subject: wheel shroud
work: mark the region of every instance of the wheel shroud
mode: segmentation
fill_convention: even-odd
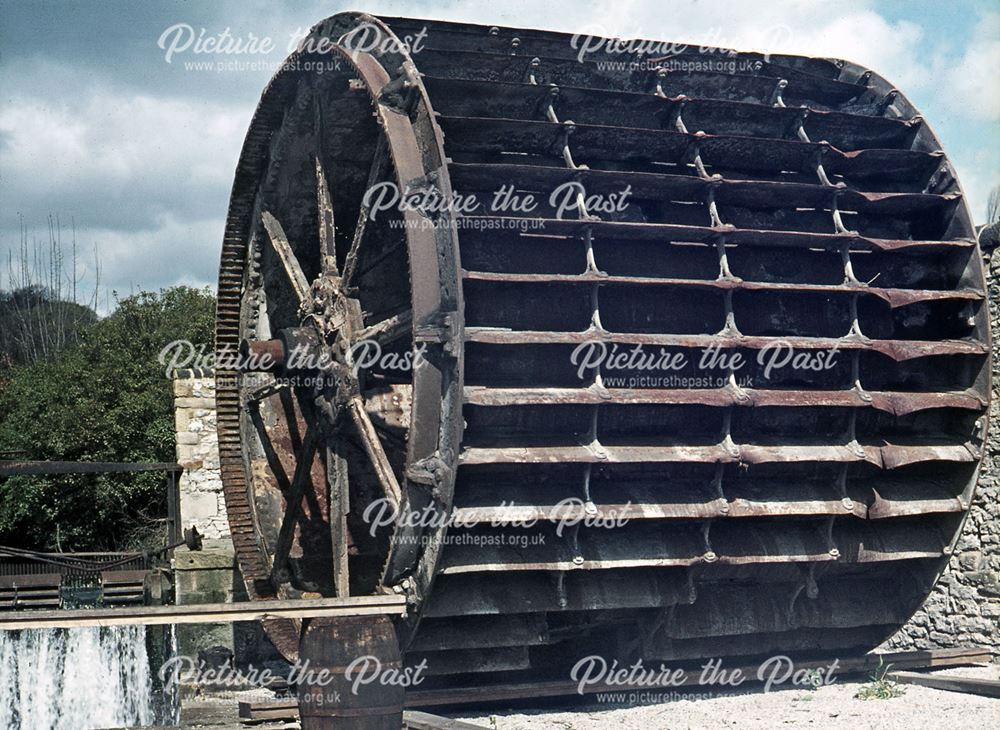
[[[408,659],[447,677],[504,672],[558,676],[587,654],[649,660],[873,648],[904,623],[932,588],[971,504],[986,428],[990,348],[982,263],[960,185],[936,138],[905,97],[875,73],[844,61],[717,51],[722,70],[697,70],[705,55],[677,50],[672,59],[582,58],[567,34],[344,13],[317,24],[309,38],[341,42],[293,54],[265,91],[250,127],[235,180],[220,269],[217,341],[220,352],[287,353],[298,341],[342,359],[320,386],[279,386],[310,371],[217,369],[220,446],[227,508],[241,569],[252,598],[395,591],[407,594],[412,610],[398,630]],[[365,214],[364,191],[385,181],[441,199],[474,195],[484,204],[459,216],[449,209]],[[342,356],[352,342],[375,338],[399,356],[421,348],[420,364],[404,375],[377,366],[353,382]],[[399,526],[370,533],[363,508],[391,494],[396,483],[403,513],[431,507],[462,525]],[[682,367],[656,372],[607,360],[580,373],[580,358],[603,347],[687,357]],[[831,367],[766,369],[757,359],[785,345]],[[537,199],[534,210],[487,210],[492,194],[504,186]],[[265,626],[279,650],[295,658],[301,626],[270,620]],[[361,29],[385,42],[370,50],[348,47]],[[556,188],[571,191],[563,208],[547,197]],[[625,206],[602,205],[627,191]],[[721,355],[742,355],[741,368]]]

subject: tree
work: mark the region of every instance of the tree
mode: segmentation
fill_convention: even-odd
[[[209,292],[179,286],[157,293],[144,292],[121,300],[113,314],[81,329],[78,343],[31,365],[14,367],[0,396],[0,452],[22,452],[25,459],[84,461],[174,461],[173,393],[157,354],[173,340],[189,340],[195,345],[212,343],[215,301]],[[144,519],[165,514],[166,504],[162,475],[152,473],[45,477],[15,477],[0,481],[0,544],[42,549],[56,549],[56,527],[64,550],[122,549],[144,532]]]
[[[62,225],[57,217],[48,216],[48,239],[45,243],[32,238],[22,219],[20,227],[20,244],[16,258],[12,250],[8,255],[6,276],[9,292],[0,291],[0,353],[6,353],[14,364],[32,363],[76,342],[82,327],[95,321],[100,282],[100,261],[95,248],[94,287],[90,297],[83,302],[80,286],[88,276],[78,258],[75,228],[72,232],[68,263],[62,240]]]
[[[0,352],[7,356],[12,364],[30,364],[77,341],[80,331],[83,327],[96,321],[97,315],[89,307],[69,301],[59,301],[45,288],[38,285],[32,285],[9,292],[0,291]]]

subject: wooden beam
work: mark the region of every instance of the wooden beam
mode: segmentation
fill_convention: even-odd
[[[328,520],[331,539],[333,578],[336,595],[341,596],[349,595],[349,530],[347,521],[350,505],[350,496],[348,462],[342,453],[343,445],[338,438],[335,443],[325,449],[328,490]]]
[[[406,611],[405,596],[388,595],[336,598],[279,600],[261,600],[237,603],[196,604],[172,606],[146,606],[110,609],[74,609],[68,610],[0,612],[0,630],[14,630],[32,628],[70,628],[92,626],[189,624],[248,621],[268,618],[299,618],[383,615],[403,616]]]
[[[886,679],[899,683],[913,684],[948,691],[952,691],[989,697],[1000,698],[1000,681],[985,679],[953,676],[927,675],[914,672],[891,672],[886,675]]]
[[[273,555],[271,577],[277,583],[287,582],[287,562],[294,538],[295,529],[305,491],[306,484],[310,482],[312,468],[317,447],[317,427],[308,427],[296,458],[295,470],[291,484],[286,495],[285,509]]]
[[[272,247],[282,264],[295,294],[300,305],[308,301],[310,294],[310,285],[298,261],[282,227],[275,217],[265,210],[261,215],[263,223],[271,242]]]
[[[259,702],[255,703],[240,701],[238,705],[238,717],[245,722],[257,722],[273,720],[298,720],[298,700],[291,700],[280,700],[268,702]]]
[[[355,342],[361,342],[369,340],[376,340],[381,346],[385,346],[401,338],[410,334],[412,326],[412,311],[408,310],[383,320],[363,329],[355,335]]]
[[[865,669],[876,669],[881,659],[883,666],[891,664],[893,668],[909,669],[943,667],[951,667],[978,664],[989,664],[992,660],[992,654],[990,649],[985,647],[957,647],[925,650],[902,651],[898,652],[869,653],[866,657],[870,658]]]
[[[318,155],[315,159],[317,184],[317,201],[319,225],[319,233],[322,256],[322,265],[325,273],[335,276],[339,276],[336,259],[336,249],[334,213],[325,173]]]
[[[364,448],[374,469],[385,495],[391,502],[394,508],[398,508],[402,501],[402,493],[397,479],[370,417],[364,406],[364,402],[360,395],[354,395],[348,404],[350,414],[353,418]]]
[[[0,461],[0,477],[32,475],[88,474],[111,473],[124,473],[158,471],[177,472],[184,470],[178,463],[144,462],[128,463],[49,461]]]
[[[352,238],[352,243],[345,260],[343,279],[345,286],[351,286],[355,284],[355,279],[361,246],[367,226],[371,205],[363,199],[359,211]],[[389,162],[389,153],[385,138],[384,130],[380,129],[373,157],[365,190],[370,192],[374,185],[382,179]]]

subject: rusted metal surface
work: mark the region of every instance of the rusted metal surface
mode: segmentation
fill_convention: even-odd
[[[669,61],[697,61],[692,50],[659,61],[624,53],[618,66],[581,58],[563,33],[341,14],[315,26],[310,39],[330,39],[331,53],[299,50],[265,90],[237,169],[220,270],[218,347],[274,357],[277,368],[217,370],[222,476],[237,553],[252,599],[399,593],[411,608],[397,627],[407,664],[427,659],[433,684],[460,675],[553,676],[589,652],[626,660],[871,648],[902,624],[928,592],[948,557],[971,501],[985,434],[990,371],[984,279],[975,233],[953,169],[928,126],[900,92],[868,69],[837,60],[713,51],[740,62],[741,72],[678,71]],[[573,349],[596,344],[626,352],[636,346],[685,361],[673,374],[690,382],[631,383],[645,373],[639,366],[578,368]],[[478,203],[462,209],[374,211],[364,192],[385,182],[439,200],[475,196]],[[426,509],[455,518],[456,526],[405,521],[371,532],[362,513],[381,498],[409,513]],[[397,356],[423,354],[417,367],[399,372],[380,364],[358,376],[347,351],[370,340]],[[779,345],[814,358],[829,354],[828,366],[771,375],[760,359]],[[300,625],[271,619],[267,630],[286,657],[298,654]],[[707,349],[751,363],[743,373],[730,364],[710,383],[697,355]],[[495,210],[488,204],[502,187],[539,199],[532,209]],[[294,346],[332,357],[325,371],[292,365]],[[350,47],[350,34],[362,26],[385,42],[366,52]],[[569,183],[580,186],[568,215],[548,195]],[[606,209],[587,200],[628,189],[628,204]],[[337,67],[316,75],[305,62],[332,61]],[[401,39],[421,35],[419,52]]]

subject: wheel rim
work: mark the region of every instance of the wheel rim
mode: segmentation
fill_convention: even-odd
[[[218,345],[222,361],[240,351],[239,368],[218,368],[220,450],[232,531],[248,591],[253,598],[405,592],[416,607],[428,590],[438,546],[415,527],[409,536],[390,527],[372,528],[364,509],[380,499],[397,515],[431,506],[447,513],[454,476],[446,466],[457,449],[460,397],[460,306],[454,229],[443,219],[430,229],[415,210],[382,212],[376,221],[364,212],[364,191],[386,180],[407,191],[417,181],[445,197],[448,182],[428,104],[406,55],[353,53],[337,48],[336,73],[280,72],[265,91],[247,138],[232,199],[220,277]],[[379,23],[368,15],[344,14],[317,25],[310,37],[335,39],[359,23]],[[275,644],[289,658],[296,656],[299,625],[288,620],[264,622]],[[365,369],[354,358],[380,352],[388,357]],[[311,168],[312,195],[305,195],[306,166]],[[337,505],[349,505],[344,520],[337,519]],[[402,99],[394,90],[403,84],[412,85]],[[374,160],[359,177],[359,161]],[[236,266],[245,260],[245,270],[237,282]]]

